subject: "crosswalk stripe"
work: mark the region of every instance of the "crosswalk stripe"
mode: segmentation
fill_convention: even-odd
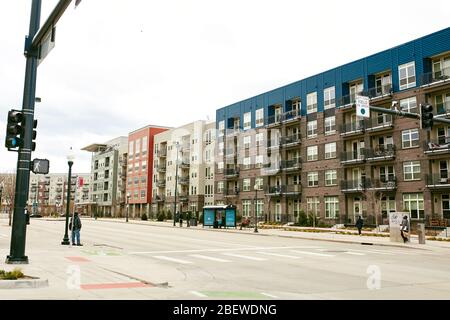
[[[153,256],[153,257],[158,259],[165,260],[182,264],[192,264],[192,262],[184,260],[178,259],[173,258],[165,256]]]
[[[353,249],[350,251],[357,252],[368,253],[372,253],[384,255],[395,255],[392,253],[384,252],[380,251],[368,250],[353,250]]]
[[[223,255],[225,255],[235,257],[251,260],[260,261],[265,261],[268,259],[254,257],[241,255],[230,253],[223,253]]]
[[[357,252],[345,251],[347,252],[343,252],[346,254],[353,255],[363,256],[366,254]]]
[[[269,297],[276,299],[278,299],[278,297],[274,295],[262,292],[261,294],[266,296]]]
[[[326,257],[335,257],[334,255],[319,253],[309,252],[305,251],[291,250],[291,252],[302,254],[309,255],[319,256]]]
[[[213,261],[220,262],[230,262],[232,261],[218,258],[216,258],[202,255],[194,254],[193,255],[189,255],[192,257],[202,259]]]
[[[255,252],[259,254],[274,256],[279,257],[280,257],[296,259],[300,259],[301,257],[289,255],[280,254],[267,252]]]
[[[205,298],[208,297],[208,296],[201,293],[197,291],[191,291],[189,292],[199,297]]]

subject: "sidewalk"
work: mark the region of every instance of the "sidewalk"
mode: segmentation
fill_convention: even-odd
[[[215,232],[225,232],[238,233],[259,236],[275,236],[291,238],[296,238],[308,240],[314,240],[361,244],[409,248],[422,249],[441,248],[450,249],[450,242],[442,241],[426,240],[426,244],[418,244],[418,236],[414,235],[411,236],[411,242],[407,244],[391,242],[389,237],[375,236],[369,234],[377,234],[376,232],[370,231],[363,231],[363,236],[358,236],[357,231],[336,229],[316,228],[322,232],[304,232],[299,230],[306,229],[310,230],[314,228],[290,227],[273,226],[273,228],[263,227],[258,228],[258,233],[254,233],[254,228],[245,228],[241,231],[239,228],[219,229],[215,229],[211,227],[204,227],[200,225],[188,228],[184,221],[183,228],[188,229]],[[173,221],[163,221],[165,222],[151,221],[133,220],[129,219],[129,224],[136,224],[162,227],[173,228]],[[98,218],[97,221],[102,221],[118,223],[127,223],[124,218]],[[336,234],[341,231],[354,233],[354,235]],[[378,233],[380,235],[382,234],[387,235],[390,233]],[[178,222],[175,228],[180,228]],[[87,220],[92,218],[83,218]],[[284,230],[285,227],[290,230]]]

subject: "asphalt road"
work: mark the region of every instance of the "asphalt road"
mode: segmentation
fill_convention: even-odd
[[[49,278],[50,287],[41,289],[28,289],[0,290],[0,299],[181,299],[450,299],[450,255],[448,249],[434,248],[430,250],[341,243],[270,236],[234,233],[222,231],[207,231],[184,228],[162,227],[89,220],[84,218],[81,234],[83,247],[60,246],[64,231],[64,221],[32,220],[27,232],[27,253],[31,263],[23,267],[27,275]],[[12,269],[11,265],[4,265],[4,259],[9,251],[10,230],[6,220],[0,220],[0,269]]]

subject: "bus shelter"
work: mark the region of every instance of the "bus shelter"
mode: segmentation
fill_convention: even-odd
[[[221,227],[227,228],[232,227],[236,228],[236,207],[232,205],[218,205],[214,206],[203,206],[203,226],[211,227],[216,228],[223,228]]]

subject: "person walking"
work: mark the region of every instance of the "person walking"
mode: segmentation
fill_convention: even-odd
[[[81,221],[79,217],[78,212],[75,211],[74,215],[69,224],[69,228],[72,232],[72,245],[82,246],[82,244],[80,242],[80,231],[82,226]],[[76,243],[75,245],[75,241],[76,239]]]
[[[183,213],[182,211],[179,215],[180,228],[181,227],[183,226]]]
[[[409,224],[408,217],[405,215],[403,218],[403,219],[400,226],[401,235],[405,244],[406,243],[409,241],[408,235],[409,231]]]
[[[363,227],[363,220],[361,216],[358,216],[358,218],[355,225],[356,225],[356,226],[358,230],[358,233],[361,237],[361,231]]]

